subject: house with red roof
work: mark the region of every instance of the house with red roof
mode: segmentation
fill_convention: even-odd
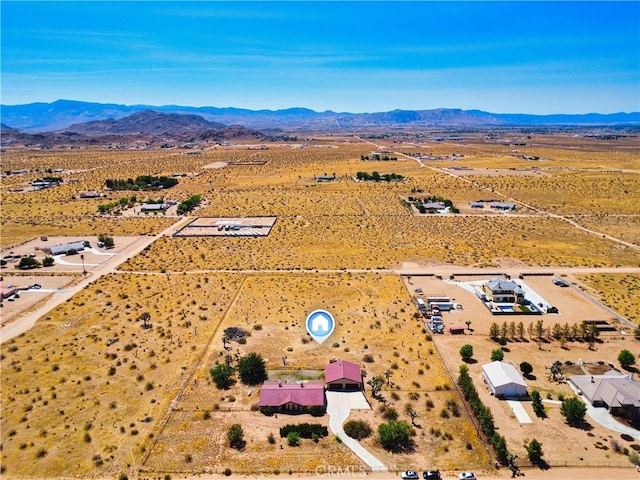
[[[311,381],[298,382],[266,381],[262,386],[259,398],[258,405],[261,409],[265,407],[271,408],[283,412],[296,412],[303,413],[315,407],[326,408],[326,403],[324,385],[322,381]]]
[[[363,381],[361,369],[358,365],[345,361],[337,361],[328,364],[325,368],[325,380],[328,390],[336,391],[357,391],[363,389]]]

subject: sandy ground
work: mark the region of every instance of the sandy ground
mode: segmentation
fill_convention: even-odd
[[[62,290],[57,290],[51,294],[35,308],[29,310],[25,304],[24,315],[17,313],[8,319],[16,319],[8,323],[2,323],[0,333],[0,344],[27,331],[42,317],[56,307],[74,296],[78,292],[104,275],[113,272],[116,267],[128,259],[138,254],[160,236],[170,234],[182,225],[187,223],[189,219],[182,219],[157,235],[136,237],[114,237],[116,248],[107,251],[115,255],[101,256],[86,253],[84,267],[87,272],[82,279],[70,287]],[[33,243],[39,244],[43,242],[38,239],[10,250],[18,254],[29,253],[33,248]],[[52,271],[59,268],[63,271],[74,271],[82,274],[83,264],[78,264],[61,266],[56,263]],[[50,237],[49,245],[56,245],[71,240],[64,237]],[[90,263],[94,261],[98,263]]]

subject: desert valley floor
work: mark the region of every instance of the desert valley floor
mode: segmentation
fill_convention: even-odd
[[[600,375],[612,369],[627,375],[637,374],[634,365],[622,369],[617,356],[625,349],[640,357],[640,150],[637,133],[595,136],[578,130],[545,132],[512,129],[492,132],[314,135],[279,141],[119,149],[114,145],[52,149],[6,148],[2,150],[1,209],[2,284],[1,365],[1,466],[3,478],[184,478],[264,476],[398,478],[398,471],[440,469],[445,479],[472,470],[481,478],[509,478],[511,471],[495,468],[496,454],[457,383],[464,364],[482,401],[492,413],[496,428],[527,478],[576,478],[572,472],[616,472],[616,478],[636,478],[640,441],[637,423],[617,421],[626,431],[589,416],[577,427],[564,422],[561,401],[576,394],[566,380],[572,375]],[[358,442],[391,473],[374,472],[337,434],[300,440],[295,447],[278,433],[286,424],[317,423],[330,428],[330,414],[265,414],[257,407],[261,388],[236,381],[227,389],[218,389],[210,372],[216,365],[231,363],[253,352],[263,357],[270,380],[288,383],[322,380],[325,367],[338,359],[359,365],[369,409],[352,410],[348,419],[367,423],[374,433]],[[540,392],[547,415],[537,417],[530,400],[512,403],[492,395],[483,379],[483,368],[497,352],[511,365],[531,364],[526,390]],[[496,309],[478,296],[484,285],[495,279],[520,283],[541,315]],[[391,418],[406,422],[412,429],[413,448],[393,454],[382,446],[377,429]],[[152,191],[107,189],[107,181],[142,176],[174,178],[177,185]],[[317,308],[332,313],[336,328],[326,342],[318,343],[307,334],[306,317]],[[433,297],[453,308],[442,312],[440,334],[419,303]],[[530,463],[524,445],[534,439],[542,443],[544,463]],[[232,424],[243,426],[242,448],[231,448],[227,435]],[[18,269],[24,258],[41,262],[53,257],[52,266]],[[84,249],[57,254],[58,245],[88,242]],[[378,400],[372,393],[373,378],[383,378]],[[463,362],[460,349],[471,344],[473,356]],[[113,238],[114,248],[104,248],[103,237]],[[560,374],[551,376],[553,362],[560,362]],[[244,333],[230,338],[229,329]]]

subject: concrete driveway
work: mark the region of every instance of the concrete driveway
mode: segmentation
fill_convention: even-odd
[[[586,414],[593,420],[606,428],[619,433],[629,435],[636,440],[640,440],[640,431],[628,426],[624,425],[616,420],[605,407],[593,407],[588,400],[582,398],[580,392],[573,383],[567,382],[576,394],[576,396],[582,400],[587,407]]]
[[[388,468],[363,447],[358,441],[346,435],[343,429],[343,424],[349,416],[352,409],[371,409],[371,408],[362,392],[336,392],[326,391],[327,401],[327,413],[330,418],[329,426],[331,431],[342,440],[342,443],[350,449],[366,464],[370,467],[372,471],[388,471]]]

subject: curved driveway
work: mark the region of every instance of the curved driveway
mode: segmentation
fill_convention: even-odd
[[[368,451],[356,440],[350,437],[344,432],[343,425],[350,414],[351,409],[371,409],[362,392],[336,392],[326,391],[327,401],[327,413],[330,417],[330,421],[329,425],[332,432],[341,439],[342,443],[350,449],[365,463],[370,467],[372,471],[386,471],[389,469],[383,464]]]

